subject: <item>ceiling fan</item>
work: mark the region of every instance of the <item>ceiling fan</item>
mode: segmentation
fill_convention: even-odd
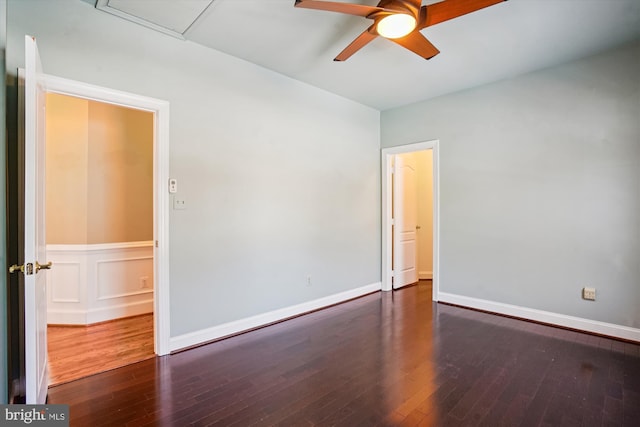
[[[435,4],[422,5],[422,0],[381,0],[377,6],[371,6],[331,1],[311,0],[296,0],[294,6],[304,8],[329,11],[364,17],[373,20],[373,24],[362,33],[337,56],[333,61],[344,61],[379,35],[390,40],[426,59],[430,59],[439,53],[438,49],[421,34],[422,29],[478,10],[507,0],[445,0]]]

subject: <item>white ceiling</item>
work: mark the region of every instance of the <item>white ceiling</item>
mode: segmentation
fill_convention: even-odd
[[[377,109],[384,110],[495,81],[587,56],[640,38],[640,0],[511,0],[422,30],[423,34],[442,52],[428,61],[387,40],[378,38],[344,62],[334,62],[333,58],[357,36],[372,23],[367,19],[323,11],[294,8],[294,0],[214,0],[210,5],[184,34],[185,39],[216,49]],[[184,5],[185,9],[198,10],[203,0],[136,0],[148,8],[137,7],[136,13],[144,18],[145,12],[156,22],[176,15],[175,5]],[[376,5],[378,0],[353,0],[352,3]]]

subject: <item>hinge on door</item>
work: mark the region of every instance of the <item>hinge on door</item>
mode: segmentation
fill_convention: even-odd
[[[391,275],[392,281],[395,276],[394,271],[394,270],[391,271]]]
[[[395,219],[393,218],[391,218],[390,223],[391,225],[395,225]]]
[[[159,248],[159,244],[158,240],[155,240],[155,247],[158,248]]]

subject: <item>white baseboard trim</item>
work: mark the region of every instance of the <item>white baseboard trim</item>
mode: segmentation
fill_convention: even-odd
[[[170,351],[175,351],[187,348],[263,326],[326,307],[352,299],[381,290],[381,282],[377,282],[365,286],[314,300],[250,317],[170,338]]]
[[[636,342],[640,342],[640,329],[588,319],[550,312],[524,307],[448,293],[439,292],[439,302],[448,303],[457,305],[530,320],[593,333],[603,335],[619,338]]]
[[[118,305],[101,308],[97,308],[86,310],[48,310],[47,315],[47,323],[59,325],[87,325],[125,317],[129,317],[153,312],[154,308],[152,300],[145,301]]]
[[[125,317],[129,317],[143,314],[152,313],[154,310],[153,300],[149,300],[141,302],[122,304],[105,308],[92,309],[88,312],[87,319],[90,324]]]
[[[426,280],[433,279],[433,272],[431,271],[419,271],[418,274],[418,279],[421,280]]]
[[[48,310],[47,315],[47,323],[50,325],[86,325],[87,314],[86,310]]]

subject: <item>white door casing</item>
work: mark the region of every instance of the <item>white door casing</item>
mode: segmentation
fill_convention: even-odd
[[[439,202],[439,140],[433,140],[386,148],[381,149],[381,169],[382,183],[381,206],[381,225],[382,245],[381,264],[382,291],[392,291],[392,251],[393,247],[392,236],[392,192],[393,188],[392,177],[392,165],[393,157],[397,154],[426,150],[432,150],[433,167],[432,171],[433,175],[432,189],[433,193],[433,220],[432,224],[433,230],[433,290],[432,297],[433,301],[438,301],[440,281],[439,254],[440,241]]]
[[[32,36],[25,36],[24,107],[24,255],[23,259],[25,319],[25,391],[27,404],[45,404],[48,386],[47,353],[47,300],[45,282],[46,269],[40,269],[40,264],[46,264],[45,206],[45,90],[43,86],[42,71],[36,41]]]
[[[156,355],[162,356],[170,353],[169,262],[169,199],[168,192],[169,170],[169,102],[157,99],[49,75],[45,74],[43,78],[46,83],[47,92],[55,93],[152,112],[154,116],[153,172],[154,176],[153,190],[154,240],[155,245],[153,254],[154,272],[154,348]]]
[[[395,155],[394,160],[393,199],[394,230],[393,235],[393,288],[397,289],[418,281],[417,261],[417,166],[413,155]]]

